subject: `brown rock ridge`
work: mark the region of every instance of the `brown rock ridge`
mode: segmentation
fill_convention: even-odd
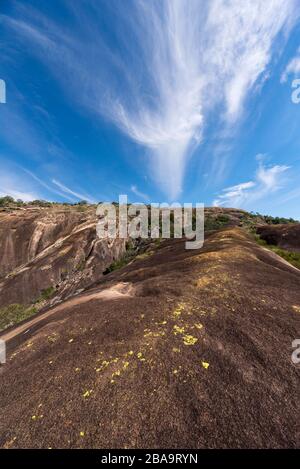
[[[49,289],[53,290],[52,303],[68,297],[92,284],[102,276],[103,272],[114,260],[119,258],[125,252],[125,241],[118,239],[108,242],[104,240],[99,240],[96,235],[96,221],[95,207],[87,207],[79,210],[75,207],[54,206],[50,208],[28,208],[0,213],[0,308],[12,303],[29,304],[38,299],[43,291]]]
[[[39,302],[39,309],[67,298],[81,291],[99,280],[108,266],[123,255],[126,249],[126,241],[117,239],[113,241],[99,240],[96,236],[96,206],[55,206],[45,208],[32,206],[4,211],[0,211],[0,308],[15,303],[23,305],[29,305],[42,298],[43,292],[50,289],[51,294],[49,298]],[[204,215],[212,221],[225,215],[228,225],[232,226],[239,225],[246,212],[240,210],[217,208],[207,208]]]
[[[300,445],[299,422],[299,369],[291,361],[292,341],[300,335],[300,272],[258,245],[240,228],[227,228],[211,234],[200,251],[185,251],[184,240],[170,240],[162,243],[152,255],[134,262],[104,277],[97,285],[41,314],[39,322],[27,323],[26,330],[7,331],[2,337],[8,339],[8,363],[0,369],[0,446],[4,448],[208,448],[296,448]]]

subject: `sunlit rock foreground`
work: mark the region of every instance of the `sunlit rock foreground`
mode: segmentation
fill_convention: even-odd
[[[7,341],[7,363],[0,367],[0,446],[6,448],[197,448],[264,447],[283,448],[299,446],[299,369],[291,360],[292,342],[300,333],[300,271],[258,244],[239,224],[237,215],[235,226],[221,227],[208,233],[202,250],[186,251],[184,240],[169,240],[155,243],[133,261],[105,276],[101,274],[93,285],[3,332],[1,338]],[[44,288],[53,280],[63,286],[62,269],[70,263],[69,273],[84,257],[86,265],[82,272],[93,277],[97,264],[93,259],[103,262],[99,268],[102,272],[115,254],[94,239],[89,227],[94,221],[89,213],[48,213],[30,211],[24,215],[26,223],[21,223],[21,215],[8,214],[4,225],[11,231],[4,237],[11,249],[2,265],[3,274],[14,271],[16,288],[24,291],[23,300],[29,300],[25,290],[36,287],[39,275],[45,280]],[[5,284],[6,302],[14,297],[12,279],[2,279]],[[48,228],[43,227],[47,216],[54,223]],[[26,278],[26,268],[35,265],[30,277]],[[73,288],[78,290],[84,277]],[[116,245],[112,249],[123,249],[122,245]],[[52,270],[43,266],[57,266]]]

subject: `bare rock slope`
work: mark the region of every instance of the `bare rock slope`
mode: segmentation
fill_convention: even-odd
[[[28,322],[26,330],[7,331],[2,337],[8,341],[8,363],[0,369],[0,445],[5,448],[22,447],[100,447],[111,448],[146,447],[163,448],[296,447],[300,444],[299,421],[299,369],[291,363],[292,342],[300,334],[300,272],[256,244],[241,228],[231,227],[210,235],[200,251],[185,251],[183,240],[164,241],[152,254],[104,277],[97,285],[43,313],[34,324]]]
[[[13,303],[24,304],[29,304],[39,299],[45,289],[52,293],[52,303],[59,301],[90,285],[102,276],[103,272],[114,260],[119,258],[125,250],[125,241],[118,239],[108,242],[104,240],[99,240],[96,235],[96,218],[95,207],[74,208],[59,206],[45,209],[41,208],[28,208],[0,213],[0,308]]]

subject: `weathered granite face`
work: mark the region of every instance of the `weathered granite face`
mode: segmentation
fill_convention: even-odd
[[[71,296],[101,280],[104,272],[113,262],[121,257],[126,250],[126,240],[121,239],[109,240],[99,240],[96,233],[96,208],[92,206],[72,206],[54,205],[50,207],[38,207],[30,206],[0,211],[0,308],[13,303],[26,304],[31,304],[41,297],[43,290],[51,288],[52,292],[51,297],[39,301],[39,308],[53,304]],[[295,250],[300,250],[299,238],[300,240],[299,226],[285,225],[281,227],[263,227],[263,229],[270,230],[280,237],[278,245],[284,247],[288,245]],[[205,217],[212,219],[225,214],[228,220],[226,226],[236,226],[241,224],[246,212],[240,210],[219,208],[205,208]]]
[[[13,303],[26,304],[31,304],[41,297],[42,291],[51,287],[54,291],[50,298],[43,302],[42,306],[50,305],[70,296],[100,280],[104,272],[111,263],[122,256],[126,249],[126,240],[121,239],[111,240],[101,240],[96,237],[96,208],[92,206],[70,206],[54,205],[50,207],[39,207],[29,206],[0,212],[0,308]],[[206,216],[215,217],[226,214],[228,218],[228,225],[232,226],[239,225],[241,218],[245,212],[232,209],[214,208],[205,209]]]
[[[55,289],[51,303],[59,301],[96,282],[101,278],[105,269],[125,252],[126,246],[126,241],[121,239],[111,240],[101,240],[96,237],[96,215],[94,207],[88,207],[81,210],[75,207],[53,207],[49,208],[28,208],[16,210],[9,212],[0,212],[0,307],[13,303],[30,304],[40,297],[42,291],[51,287]]]

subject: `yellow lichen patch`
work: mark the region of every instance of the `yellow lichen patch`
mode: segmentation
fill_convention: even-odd
[[[204,361],[201,362],[201,363],[204,368],[207,369],[208,369],[209,365],[209,363]]]
[[[294,311],[298,312],[299,314],[300,312],[300,306],[296,305],[293,305],[292,307]]]
[[[175,317],[179,317],[181,314],[181,310],[177,309],[173,312],[173,316]]]
[[[163,321],[154,323],[157,325],[166,325],[167,323],[167,321],[165,320]]]
[[[174,368],[173,373],[174,375],[178,374],[179,370],[175,369]]]
[[[123,368],[126,369],[127,369],[129,365],[129,363],[127,360],[125,363],[124,361]]]
[[[185,345],[194,345],[198,340],[198,339],[191,335],[187,334],[185,336],[184,334],[183,341]]]
[[[80,437],[84,437],[85,436],[85,432],[84,431],[80,431],[79,435],[80,433]]]
[[[185,332],[185,328],[183,327],[177,326],[179,325],[174,325],[173,330],[174,328],[173,332],[175,335],[179,334],[183,334]]]
[[[56,336],[58,335],[55,333],[53,333],[47,337],[48,341],[53,343],[56,342],[57,338]]]
[[[180,353],[180,348],[174,347],[173,346],[172,351],[175,353]]]
[[[156,338],[160,337],[165,336],[165,332],[163,331],[148,331],[150,332],[146,332],[144,335],[145,339],[147,337],[152,337]]]
[[[31,418],[31,420],[35,421],[39,419],[42,419],[43,418],[43,414],[41,415],[33,415]]]
[[[198,330],[199,328],[199,330],[203,328],[203,325],[200,323],[195,323],[194,325]]]
[[[180,303],[174,311],[173,314],[174,317],[179,317],[184,309],[184,304]]]
[[[141,361],[143,361],[141,362],[145,361],[145,357],[144,359],[142,352],[138,352],[137,354],[137,358]]]
[[[92,392],[92,390],[87,390],[83,393],[83,397],[86,398],[90,397],[90,396]]]
[[[116,376],[120,376],[121,373],[120,370],[118,370],[112,373],[112,378]]]
[[[125,355],[131,356],[135,353],[131,350],[132,351],[127,352],[127,354]]]
[[[103,360],[100,366],[95,367],[96,372],[98,373],[109,366],[110,362],[106,360]],[[97,362],[99,361],[98,359]]]

